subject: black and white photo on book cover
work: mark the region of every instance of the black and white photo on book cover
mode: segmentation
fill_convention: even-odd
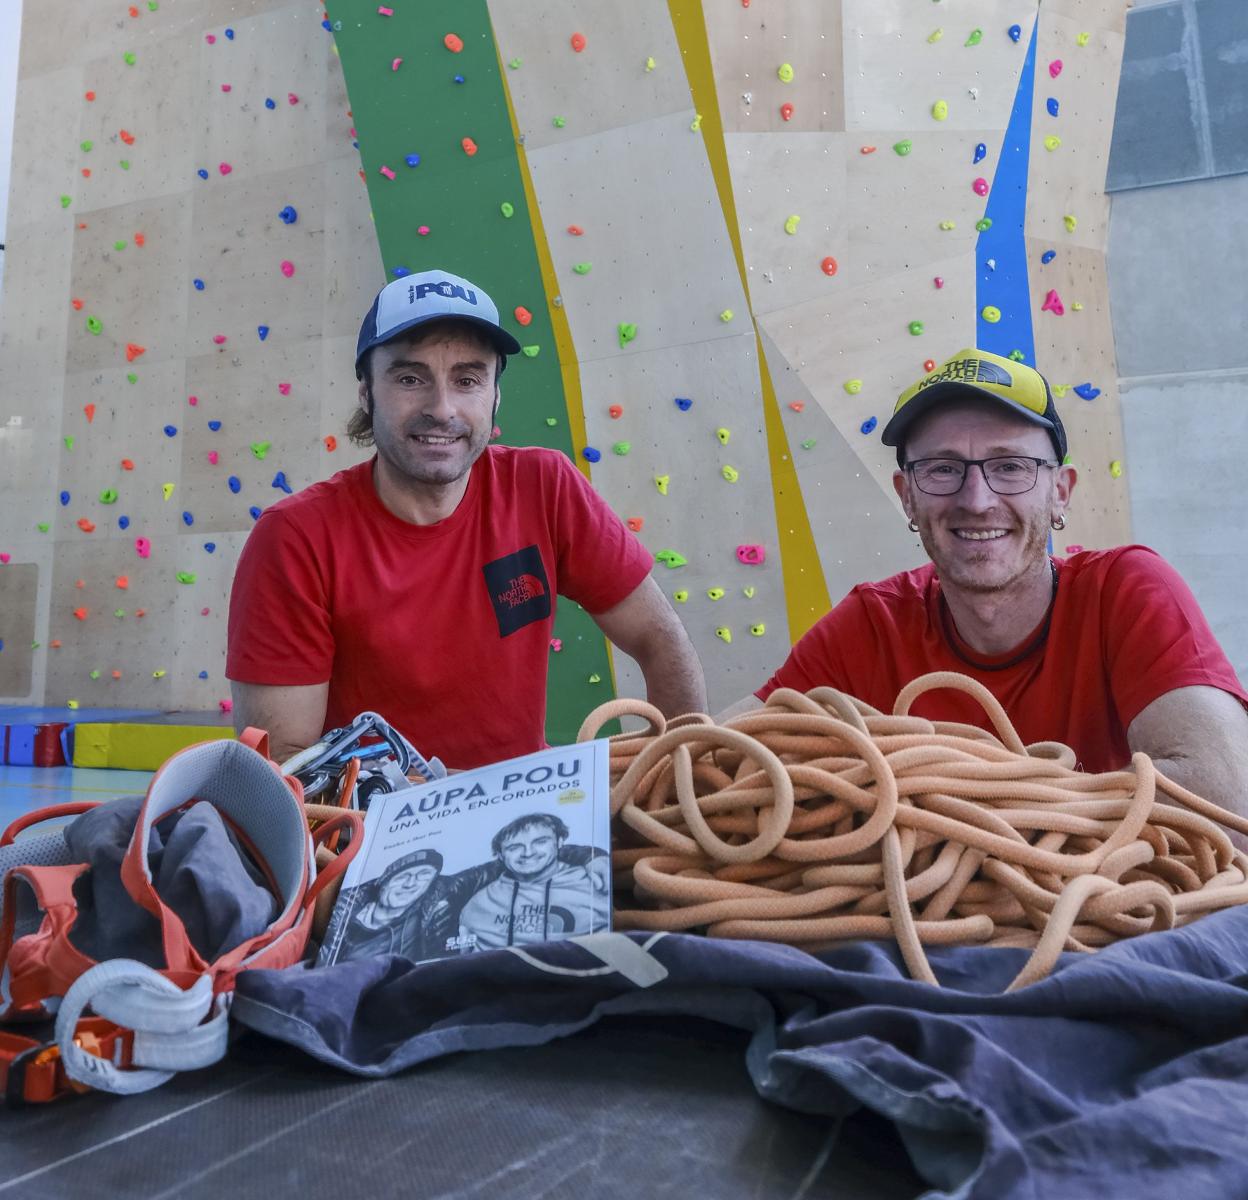
[[[317,962],[324,965],[376,955],[398,955],[416,962],[609,930],[611,909],[608,742],[601,739],[550,749],[372,798],[366,814],[363,844],[345,874]]]

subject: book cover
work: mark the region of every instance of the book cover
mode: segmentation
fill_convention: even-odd
[[[416,962],[609,930],[611,909],[608,742],[601,739],[550,749],[374,797],[366,813],[363,845],[347,870],[317,961],[319,966],[375,955],[397,954]]]

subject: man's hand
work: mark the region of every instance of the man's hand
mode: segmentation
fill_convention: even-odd
[[[595,892],[604,895],[609,894],[611,883],[611,866],[609,856],[604,855],[592,858],[585,868],[589,874]]]
[[[704,675],[695,651],[682,624],[654,579],[648,576],[629,596],[612,608],[592,618],[614,645],[637,661],[646,680],[648,700],[668,718],[705,711],[707,704]]]
[[[235,731],[240,734],[249,726],[267,731],[270,738],[270,753],[276,762],[281,763],[315,743],[323,733],[329,683],[306,686],[272,686],[231,682]]]
[[[1208,686],[1192,686],[1173,690],[1152,701],[1131,723],[1126,734],[1132,752],[1142,751],[1151,757],[1159,771],[1188,790],[1248,820],[1248,714],[1238,699],[1223,690]],[[1248,849],[1248,838],[1236,833],[1232,839],[1242,848]]]

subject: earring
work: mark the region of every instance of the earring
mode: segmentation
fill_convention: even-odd
[[[908,522],[908,529],[913,533],[919,533],[919,527],[912,516]]]
[[[1056,531],[1064,530],[1067,523],[1066,518],[1064,513],[1060,513],[1051,519],[1051,528]]]

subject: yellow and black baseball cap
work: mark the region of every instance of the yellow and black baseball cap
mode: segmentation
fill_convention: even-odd
[[[1055,406],[1048,381],[1033,367],[978,349],[967,349],[959,352],[899,395],[891,418],[882,434],[883,444],[897,448],[898,466],[904,466],[904,442],[907,431],[914,421],[939,404],[975,395],[987,397],[998,402],[1001,407],[1047,430],[1053,442],[1059,463],[1065,458],[1068,449],[1066,434]]]

